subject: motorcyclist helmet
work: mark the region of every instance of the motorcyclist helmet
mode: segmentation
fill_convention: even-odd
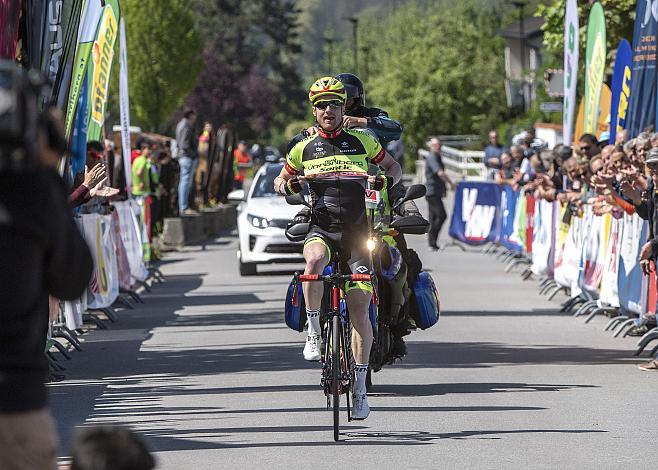
[[[386,244],[386,247],[388,247],[389,253],[388,257],[390,261],[387,267],[381,266],[381,273],[384,278],[388,280],[393,280],[400,270],[402,263],[402,256],[400,251],[397,247]]]
[[[314,82],[311,86],[309,92],[309,99],[312,105],[314,105],[321,101],[331,101],[338,100],[344,105],[347,99],[347,93],[345,87],[340,81],[333,77],[322,77]]]
[[[356,108],[365,106],[365,94],[363,82],[354,74],[350,73],[340,73],[335,78],[341,81],[345,87],[347,92],[347,99],[354,103],[351,107],[348,107],[348,111],[352,110]],[[348,106],[350,103],[348,100]]]

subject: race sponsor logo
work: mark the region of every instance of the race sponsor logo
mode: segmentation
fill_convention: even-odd
[[[117,20],[111,6],[107,5],[102,14],[97,38],[94,42],[92,50],[93,70],[93,76],[91,102],[92,107],[91,118],[97,125],[102,125],[104,118],[104,110],[109,86],[110,72],[114,51],[114,45],[118,31]]]
[[[463,199],[462,208],[462,220],[465,224],[465,235],[467,239],[475,241],[482,241],[488,239],[495,217],[496,207],[491,205],[477,205],[478,188],[464,188],[462,195]]]
[[[364,274],[368,272],[370,270],[365,266],[361,265],[356,268],[356,271],[360,273],[360,274]]]

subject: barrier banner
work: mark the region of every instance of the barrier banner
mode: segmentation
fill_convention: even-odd
[[[523,246],[515,242],[512,238],[514,231],[517,201],[518,201],[521,193],[520,191],[514,191],[510,185],[504,185],[501,189],[501,230],[500,243],[506,248],[518,252],[523,252]]]
[[[587,298],[591,300],[595,300],[599,298],[599,290],[606,248],[606,241],[607,237],[606,228],[610,229],[608,223],[606,226],[605,217],[595,216],[591,206],[586,206],[583,227],[583,232],[585,235],[583,241],[583,250],[582,267],[579,280],[581,289]]]
[[[620,258],[620,242],[623,236],[623,219],[619,219],[611,218],[609,237],[604,263],[604,267],[601,280],[600,299],[603,303],[610,305],[614,307],[619,307],[618,284],[618,270]]]
[[[0,32],[0,59],[14,60],[18,38],[20,11],[20,2],[10,1],[0,1],[0,24],[4,25]]]
[[[88,290],[88,308],[103,308],[111,306],[118,296],[119,290],[117,261],[115,256],[114,235],[110,216],[101,216],[97,214],[86,214],[82,216],[83,235],[90,248],[94,262],[94,269]]]
[[[121,237],[121,228],[119,215],[116,210],[112,212],[112,226],[114,233],[115,249],[115,253],[117,261],[118,271],[118,280],[120,289],[131,289],[132,285],[130,270],[130,266],[127,255],[126,250]]]
[[[547,272],[548,266],[549,255],[551,251],[551,233],[553,230],[552,221],[553,223],[553,203],[543,200],[539,200],[534,202],[534,217],[533,228],[532,251],[532,265],[531,269],[534,275],[542,275]]]
[[[567,238],[570,228],[570,224],[564,221],[568,205],[560,205],[558,202],[556,213],[556,222],[554,226],[555,238],[555,244],[553,252],[553,276],[558,284],[565,286],[566,284],[557,280],[558,275],[558,270],[562,269],[564,254]]]
[[[501,199],[501,189],[497,184],[493,183],[463,181],[457,185],[454,208],[449,233],[451,237],[464,243],[472,245],[480,245],[490,242],[498,242],[501,234],[501,219],[500,215]]]
[[[142,281],[146,279],[148,272],[144,264],[142,254],[142,246],[141,229],[133,208],[130,201],[120,201],[112,203],[119,218],[121,240],[125,249],[130,269],[130,274],[133,280]]]
[[[571,289],[571,297],[577,297],[582,293],[579,285],[579,281],[581,266],[583,234],[583,218],[572,215],[571,221],[564,245],[561,263],[556,263],[554,278],[559,285]]]
[[[609,108],[600,109],[599,104],[602,84],[605,77],[606,57],[606,37],[605,20],[603,8],[599,2],[592,4],[589,16],[587,28],[586,60],[585,89],[584,133],[589,133],[596,134],[597,123],[599,116],[599,111],[607,115]]]
[[[646,304],[646,279],[641,270],[638,259],[642,247],[647,239],[648,223],[644,221],[636,214],[631,215],[623,214],[623,234],[620,245],[620,257],[618,271],[618,293],[620,306],[623,312],[630,312],[643,315]]]
[[[515,209],[514,221],[513,225],[512,232],[509,238],[510,242],[520,247],[520,251],[524,251],[526,248],[526,227],[527,209],[526,211],[527,201],[526,197],[519,192]]]
[[[82,315],[84,311],[82,308],[82,304],[80,300],[74,301],[65,301],[63,311],[64,309],[64,316],[66,325],[68,329],[74,330],[83,327],[83,320]]]
[[[551,246],[548,257],[547,275],[551,278],[554,278],[556,252],[557,236],[558,228],[560,224],[560,203],[556,201],[553,201],[552,206],[552,228],[550,232],[550,246]]]
[[[646,127],[655,123],[656,113],[656,48],[657,44],[656,37],[658,33],[658,6],[655,1],[644,1],[637,1],[636,15],[633,38],[633,53],[631,73],[632,77],[630,92],[629,106],[627,116],[627,128],[629,132],[629,138],[635,137]]]
[[[534,223],[535,201],[535,197],[527,193],[525,197],[526,201],[526,246],[525,244],[527,254],[530,255],[532,254],[532,242],[534,238]]]
[[[563,112],[563,142],[569,144],[572,140],[572,135],[574,124],[574,114],[576,106],[576,99],[579,51],[579,32],[577,4],[576,0],[567,0],[566,7],[565,21],[564,50],[564,89]]]
[[[622,39],[617,50],[612,81],[611,90],[612,95],[611,99],[610,118],[610,135],[609,142],[614,144],[617,132],[626,128],[626,120],[629,101],[631,81],[632,52],[630,44],[627,40]]]

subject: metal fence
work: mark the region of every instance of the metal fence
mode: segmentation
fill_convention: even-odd
[[[465,151],[446,145],[442,145],[441,152],[443,163],[447,171],[461,180],[486,180],[488,172],[484,164],[484,151]],[[425,180],[424,174],[425,166],[425,158],[430,152],[425,149],[419,149],[416,164],[416,183],[424,184]]]

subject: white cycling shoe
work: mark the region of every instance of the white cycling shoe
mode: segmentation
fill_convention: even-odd
[[[365,420],[369,416],[370,410],[366,394],[353,394],[352,397],[353,402],[352,406],[351,417],[354,420]]]
[[[308,334],[306,342],[303,352],[303,356],[306,361],[319,361],[321,358],[321,339],[319,335],[315,334]]]

